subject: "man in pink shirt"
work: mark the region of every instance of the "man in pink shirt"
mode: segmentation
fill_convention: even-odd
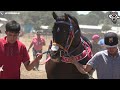
[[[6,26],[5,24],[6,32],[5,30],[6,35],[5,37],[0,39],[0,79],[20,79],[20,71],[21,63],[23,63],[26,69],[26,70],[30,71],[32,68],[33,70],[33,68],[42,57],[42,54],[39,54],[35,59],[30,62],[30,58],[25,45],[21,42],[18,39],[19,34],[20,30],[20,24],[18,23],[14,20],[7,22]]]
[[[43,46],[45,46],[45,40],[43,36],[41,36],[41,32],[40,31],[36,31],[36,36],[34,37],[33,38],[30,45],[28,49],[28,53],[30,49],[33,45],[32,52],[33,50],[33,57],[35,60],[37,53],[42,53]],[[39,60],[38,62],[34,68],[33,70],[38,70],[39,72]]]

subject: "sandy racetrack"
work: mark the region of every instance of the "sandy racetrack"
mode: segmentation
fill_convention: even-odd
[[[22,63],[21,70],[21,79],[47,79],[45,69],[45,65],[40,65],[39,67],[40,71],[33,71],[35,70],[28,71],[26,70],[23,64]],[[24,35],[22,38],[21,36],[19,40],[22,41],[26,46],[28,50],[28,48],[32,39],[33,35],[29,35],[31,34],[27,35]],[[43,47],[43,52],[47,50],[48,48],[49,42],[50,44],[51,36],[48,37],[49,36],[45,37],[47,36],[44,36],[46,41],[46,46]],[[29,53],[30,57],[30,60],[33,60],[32,52],[32,48],[31,48]],[[44,61],[46,59],[46,55],[44,54],[41,61]]]

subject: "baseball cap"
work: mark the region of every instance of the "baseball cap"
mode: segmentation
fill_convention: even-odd
[[[100,36],[96,34],[92,36],[92,40],[95,40],[100,38]]]
[[[109,48],[110,47],[117,47],[118,43],[118,37],[116,33],[112,32],[109,32],[104,35],[104,40],[105,46]]]

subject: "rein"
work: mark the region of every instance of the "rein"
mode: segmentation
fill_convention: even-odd
[[[78,55],[74,56],[74,59],[75,57],[77,61],[83,60],[84,58],[88,57],[89,59],[88,60],[94,55],[91,53],[91,49],[89,45],[86,43],[88,42],[86,42],[81,38],[80,38],[83,46],[85,50],[83,50],[83,52]],[[79,44],[77,48],[76,48],[72,51],[70,53],[69,52],[67,57],[63,56],[65,55],[61,56],[62,58],[62,60],[60,61],[67,63],[71,63],[69,61],[70,57],[69,59],[71,53],[72,53],[76,50],[77,50],[80,44]],[[39,64],[43,65],[44,64],[52,58],[49,56],[48,56],[46,60],[43,62]],[[49,50],[44,52],[41,54],[49,53],[51,52]]]
[[[64,62],[69,63],[69,58],[73,52],[74,52],[78,49],[81,44],[78,45],[77,48],[76,47],[73,51],[69,52],[68,51],[72,43],[75,36],[79,31],[80,30],[76,30],[74,33],[74,30],[71,19],[69,18],[70,23],[62,21],[58,21],[56,22],[57,24],[62,23],[69,25],[70,27],[69,31],[71,31],[69,33],[65,47],[64,47],[59,44],[53,41],[53,43],[56,43],[57,46],[60,46],[58,47],[62,49],[60,52],[60,57],[63,59],[60,61]],[[88,56],[90,59],[91,57],[92,56],[90,52],[91,52],[91,49],[89,45],[80,37],[80,39],[85,50],[83,50],[83,52],[78,55],[74,56],[78,62],[79,61],[82,60]],[[46,59],[44,63],[50,60],[49,56],[48,59]],[[62,52],[64,52],[64,55],[61,55]],[[66,58],[65,56],[65,52],[67,56]],[[44,51],[43,55],[45,53]]]
[[[40,65],[43,65],[51,59],[50,54],[44,62],[40,62]],[[49,49],[48,51],[43,52],[42,55],[48,53],[50,53]]]

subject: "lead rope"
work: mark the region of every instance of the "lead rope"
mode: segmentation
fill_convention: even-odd
[[[94,79],[92,75],[91,76],[88,72],[86,73],[89,77],[89,79]]]
[[[87,72],[83,69],[82,68],[82,72],[85,72],[83,73],[89,76],[89,79],[94,79],[92,75]]]
[[[44,62],[40,62],[39,65],[43,65],[51,59],[50,54]],[[46,51],[42,53],[42,55],[48,53],[50,53],[50,51]]]

